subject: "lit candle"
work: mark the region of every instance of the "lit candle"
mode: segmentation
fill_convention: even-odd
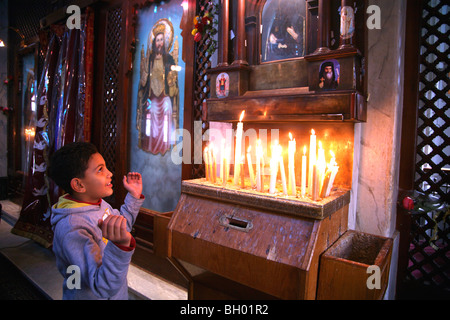
[[[239,121],[237,125],[236,135],[235,152],[235,159],[234,184],[238,186],[240,174],[240,170],[241,150],[242,146],[243,126],[242,119],[243,119],[245,112],[245,110],[241,113]]]
[[[278,171],[278,154],[277,156],[278,150],[278,142],[276,141],[275,145],[272,145],[272,157],[270,161],[270,178],[269,191],[270,195],[275,193],[276,182]]]
[[[331,157],[330,163],[328,165],[327,163],[327,168],[325,173],[324,176],[323,182],[321,188],[320,195],[323,199],[324,198],[328,195],[326,195],[328,188],[330,184],[330,180],[333,168],[335,163],[335,159],[334,154],[332,151],[330,151]]]
[[[211,143],[208,149],[208,155],[207,153],[208,159],[208,167],[209,181],[214,182],[213,171],[212,151],[211,145]]]
[[[215,149],[213,143],[211,143],[210,146],[210,160],[211,166],[212,182],[215,183],[216,183],[217,168],[216,164],[216,160]]]
[[[245,176],[244,172],[245,174],[244,168],[245,156],[243,155],[240,162],[240,176],[241,184],[241,188],[245,188]]]
[[[226,150],[226,180],[228,183],[230,168],[230,163],[231,151],[231,147],[227,147]]]
[[[289,140],[288,151],[288,158],[289,162],[288,166],[289,174],[289,194],[293,196],[296,196],[296,191],[295,170],[295,159],[296,143],[295,139],[292,139],[292,135],[293,134],[289,133],[290,141]]]
[[[333,166],[337,165],[337,164],[335,160],[335,156],[334,152],[330,150],[331,158],[329,166]]]
[[[325,198],[326,196],[326,194],[329,184],[332,171],[329,168],[324,175],[324,177],[322,185],[319,193],[321,198]]]
[[[328,197],[330,195],[332,187],[333,187],[334,181],[339,169],[338,165],[333,167],[330,177],[330,179],[325,196]]]
[[[249,172],[251,187],[254,188],[255,184],[254,177],[255,179],[254,174],[252,162],[251,155],[251,147],[250,145],[247,151],[247,159]]]
[[[317,165],[319,184],[319,190],[322,187],[325,175],[326,166],[325,153],[323,147],[322,149],[322,144],[320,140],[319,142],[318,157],[317,161]]]
[[[319,182],[317,169],[317,165],[316,163],[313,167],[312,184],[312,199],[313,201],[317,201],[318,200],[319,192]]]
[[[256,187],[258,192],[261,192],[262,190],[261,171],[261,159],[263,155],[262,154],[262,149],[261,140],[258,139],[256,145]]]
[[[222,180],[223,182],[224,178],[224,174],[223,176],[224,171],[224,167],[225,163],[224,164],[225,152],[225,139],[222,139],[221,141],[220,158],[221,159],[220,164],[220,177]]]
[[[312,129],[311,132],[310,140],[309,159],[309,167],[308,182],[308,186],[309,194],[312,195],[313,189],[312,191],[313,179],[313,167],[316,163],[316,137],[314,129]]]
[[[332,156],[329,166],[330,176],[327,187],[325,192],[325,196],[327,197],[330,195],[332,187],[333,187],[334,181],[339,169],[335,160],[335,156],[333,152],[331,150],[330,152]]]
[[[224,161],[223,168],[223,178],[222,182],[224,187],[226,186],[228,178],[229,170],[229,148],[227,147],[228,148],[224,148],[223,163]]]
[[[208,152],[208,147],[205,147],[204,152],[205,169],[205,173],[206,179],[208,182],[210,178],[209,175],[209,168],[208,159],[209,161]]]
[[[222,162],[223,160],[222,173],[222,185],[225,187],[227,183],[227,174],[226,170],[227,166],[227,161],[226,157],[223,157]]]
[[[266,175],[265,162],[264,151],[261,145],[261,183],[262,191],[264,191],[265,175]]]
[[[275,192],[277,172],[278,170],[278,165],[275,158],[272,158],[269,160],[270,168],[271,175],[270,178],[269,193],[272,194],[276,193]]]
[[[284,166],[284,161],[282,153],[282,148],[279,144],[278,149],[277,156],[280,166],[280,170],[282,181],[283,194],[285,195],[289,195],[288,194],[286,183],[286,178]]]
[[[307,147],[305,146],[304,145],[302,160],[301,180],[301,196],[304,197],[306,193],[306,164],[307,160],[306,155],[306,151]]]

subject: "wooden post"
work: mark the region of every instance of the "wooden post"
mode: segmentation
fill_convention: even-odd
[[[219,35],[218,60],[218,66],[228,66],[228,52],[229,44],[228,46],[229,36],[229,0],[221,0],[221,31]]]
[[[318,47],[313,54],[318,54],[325,53],[330,51],[329,47],[330,21],[330,1],[326,0],[319,0],[319,14],[318,37]]]
[[[245,45],[246,36],[245,29],[245,0],[238,0],[237,3],[238,4],[237,9],[237,34],[235,54],[235,59],[232,64],[234,65],[238,64],[239,65],[248,65],[248,62],[246,61],[245,52],[246,54]]]

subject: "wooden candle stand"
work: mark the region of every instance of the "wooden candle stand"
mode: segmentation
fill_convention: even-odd
[[[315,299],[320,255],[347,230],[348,205],[350,200],[350,190],[337,190],[328,198],[318,202],[290,197],[280,197],[259,193],[252,190],[241,190],[223,187],[205,182],[205,179],[183,181],[181,198],[169,224],[169,258],[189,280],[189,299]]]

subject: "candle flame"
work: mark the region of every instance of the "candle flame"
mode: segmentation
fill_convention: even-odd
[[[289,137],[292,142],[292,140],[293,138],[291,132],[289,132]]]
[[[330,150],[331,157],[332,157],[330,161],[330,164],[327,166],[330,167],[337,166],[337,162],[335,160],[335,156],[334,152]]]
[[[252,152],[251,151],[251,146],[249,146],[247,150],[248,153]]]
[[[242,111],[241,116],[240,114],[239,122],[242,122],[243,116],[244,118],[245,111],[246,110]]]
[[[311,131],[312,136],[313,135],[315,135],[315,130],[313,128]]]
[[[307,148],[305,145],[303,149],[303,154],[306,155],[306,152]]]
[[[27,138],[31,138],[35,136],[35,128],[25,128],[25,135]]]
[[[322,149],[322,144],[320,140],[319,143],[319,149]]]

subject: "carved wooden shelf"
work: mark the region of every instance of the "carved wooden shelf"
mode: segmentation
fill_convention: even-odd
[[[246,110],[245,117],[245,122],[280,122],[303,121],[339,121],[362,122],[366,121],[365,97],[357,91],[345,91],[315,92],[307,91],[306,88],[290,88],[288,89],[282,89],[258,91],[248,91],[241,96],[221,99],[207,99],[207,111],[206,120],[211,121],[233,122],[238,121],[240,113],[245,109]]]

